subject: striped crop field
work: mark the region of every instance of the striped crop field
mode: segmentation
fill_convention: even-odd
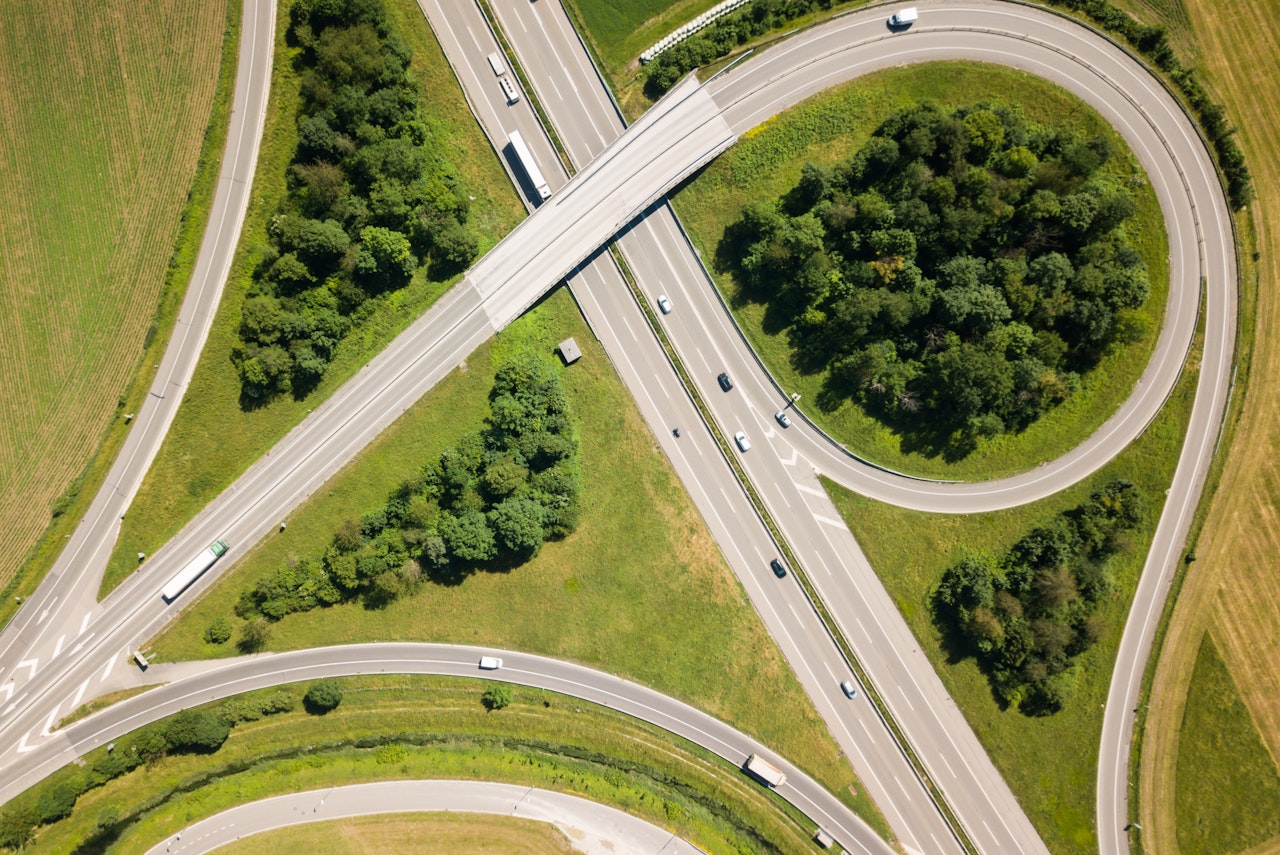
[[[228,23],[228,0],[117,0],[109,4],[87,4],[64,0],[6,0],[0,19],[0,186],[7,188],[0,212],[0,589],[7,585],[51,518],[52,507],[83,470],[115,418],[140,361],[154,319],[211,112]]]

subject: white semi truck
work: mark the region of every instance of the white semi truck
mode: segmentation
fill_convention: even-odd
[[[166,602],[172,602],[201,575],[211,567],[228,549],[228,544],[223,540],[217,540],[190,562],[166,584],[161,593]]]
[[[519,131],[514,130],[509,133],[510,144],[527,177],[543,202],[550,198],[551,192],[545,179]]]
[[[744,768],[749,774],[771,787],[776,788],[782,786],[786,781],[786,775],[779,769],[766,761],[757,754],[751,754],[747,759]]]

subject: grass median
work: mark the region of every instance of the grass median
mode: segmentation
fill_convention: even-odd
[[[321,717],[297,710],[237,725],[227,741],[214,754],[169,756],[82,794],[69,818],[42,829],[34,846],[39,850],[77,853],[143,851],[189,824],[233,806],[276,795],[369,781],[404,779],[460,779],[504,782],[568,792],[623,809],[665,827],[712,853],[751,851],[811,851],[812,825],[781,799],[731,765],[682,740],[616,712],[549,692],[514,686],[509,706],[490,712],[481,698],[489,682],[455,678],[380,676],[344,679],[341,705]],[[17,809],[80,770],[72,765],[6,807]],[[106,749],[100,749],[84,758],[91,767]],[[292,688],[299,697],[306,685]]]
[[[1094,822],[1096,771],[1104,704],[1123,626],[1178,458],[1195,393],[1199,352],[1197,348],[1165,409],[1130,447],[1095,474],[1052,497],[1014,509],[975,515],[938,515],[905,510],[865,499],[827,481],[827,486],[838,508],[947,688],[1047,844],[1054,853],[1096,853]],[[1146,514],[1141,525],[1127,536],[1127,546],[1110,561],[1114,588],[1099,610],[1105,628],[1095,645],[1079,657],[1080,675],[1074,696],[1061,712],[1034,718],[997,703],[988,680],[972,658],[952,662],[944,648],[942,633],[932,619],[929,599],[944,571],[966,555],[1000,555],[1029,531],[1084,501],[1093,491],[1116,478],[1135,482],[1146,497]]]
[[[1004,67],[945,61],[878,72],[823,93],[753,130],[676,194],[674,204],[749,341],[785,390],[803,395],[799,405],[812,420],[857,455],[891,469],[946,480],[982,480],[1022,471],[1067,452],[1103,423],[1129,395],[1155,345],[1168,291],[1167,247],[1159,205],[1123,141],[1096,113],[1070,94],[1037,77]],[[1134,320],[1135,342],[1111,348],[1083,379],[1079,390],[1024,431],[979,441],[973,453],[950,463],[943,454],[904,450],[902,437],[849,401],[828,412],[818,407],[825,373],[803,373],[794,366],[787,331],[767,328],[764,304],[741,300],[737,282],[714,262],[725,229],[739,218],[746,202],[777,197],[795,184],[806,161],[828,165],[850,156],[888,114],[908,105],[927,100],[946,109],[991,98],[1020,107],[1029,121],[1073,126],[1086,134],[1106,134],[1117,154],[1109,166],[1133,181],[1139,210],[1131,239],[1150,271],[1151,295]]]

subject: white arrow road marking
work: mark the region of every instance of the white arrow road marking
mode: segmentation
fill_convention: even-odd
[[[55,650],[52,658],[56,658],[61,652],[65,639],[65,633],[58,638],[58,639],[55,645]]]
[[[111,672],[115,663],[116,656],[113,656],[108,658],[106,666],[102,674],[101,680],[105,681]]]
[[[1,714],[6,715],[16,708],[26,696],[26,692],[25,694],[19,696],[18,699],[8,705]]]
[[[55,597],[43,611],[37,621],[37,624],[43,623],[47,618],[54,605],[57,603],[58,597]]]
[[[8,701],[12,696],[16,686],[12,680],[0,686],[0,691],[4,692],[5,696],[3,700]]]
[[[86,613],[82,621],[82,624],[79,631],[79,634],[83,634],[87,627],[93,615],[92,611]]]
[[[69,653],[73,656],[86,644],[94,637],[95,633],[90,633],[89,635],[72,647]]]
[[[17,748],[18,753],[22,753],[24,754],[36,750],[40,745],[27,745],[27,739],[30,734],[29,730],[21,739]]]

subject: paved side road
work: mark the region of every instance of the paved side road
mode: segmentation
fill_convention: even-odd
[[[391,673],[471,677],[541,688],[610,708],[650,723],[685,739],[740,767],[751,753],[761,753],[788,776],[786,783],[775,791],[827,832],[849,852],[888,855],[894,851],[872,828],[807,774],[748,735],[684,703],[643,686],[582,665],[519,652],[446,644],[389,643],[334,646],[211,663],[208,671],[171,682],[114,705],[40,740],[6,766],[0,788],[0,805],[77,758],[136,729],[176,712],[248,691],[283,684],[342,676]],[[480,656],[496,656],[504,660],[500,670],[478,670]],[[151,676],[163,676],[159,666]],[[566,703],[563,714],[572,715]]]
[[[371,815],[435,811],[493,814],[552,824],[562,831],[573,848],[588,855],[689,855],[703,851],[660,827],[619,810],[579,797],[544,789],[488,782],[444,780],[415,780],[361,784],[291,794],[241,805],[184,828],[148,850],[146,855],[201,855],[246,837],[278,828]]]

